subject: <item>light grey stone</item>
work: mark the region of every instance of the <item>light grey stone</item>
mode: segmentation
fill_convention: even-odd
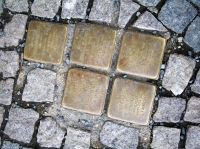
[[[17,143],[13,143],[9,141],[4,141],[2,147],[2,149],[19,149],[19,144]]]
[[[63,0],[62,3],[62,9],[61,18],[65,19],[76,18],[81,19],[85,19],[86,15],[87,8],[89,1],[90,0]]]
[[[56,14],[58,11],[59,7],[61,3],[61,0],[34,0],[33,5],[32,3],[31,9],[32,15],[40,17],[49,18],[53,18]]]
[[[151,6],[155,6],[162,0],[135,0],[138,2],[142,5],[147,7]]]
[[[0,81],[0,104],[6,105],[10,105],[12,100],[12,96],[14,81],[13,79],[6,79],[8,80],[4,80]]]
[[[62,143],[63,138],[64,140],[65,131],[61,129],[59,125],[56,122],[56,121],[49,117],[46,118],[40,121],[40,123],[37,136],[37,141],[40,145],[42,147],[49,147],[60,148]]]
[[[28,12],[28,0],[5,0],[6,7],[12,11],[15,12]]]
[[[115,4],[115,0],[94,0],[93,4],[93,8],[92,6],[91,11],[89,15],[89,20],[94,21],[110,23],[113,23],[115,16],[116,7],[119,7]]]
[[[167,29],[162,25],[163,24],[159,22],[150,12],[146,11],[140,16],[139,17],[133,25],[133,27],[136,27],[141,29],[150,30],[155,30],[163,32],[167,32]]]
[[[191,97],[187,104],[187,107],[186,112],[184,118],[185,121],[187,121],[195,123],[200,123],[200,98],[195,97]]]
[[[64,138],[66,138],[64,147],[63,149],[89,149],[90,145],[90,133],[86,132],[76,129],[72,128],[73,127],[68,127],[67,130],[67,136]]]
[[[172,30],[177,33],[182,33],[182,32],[186,27],[193,19],[196,15],[197,14],[197,10],[188,2],[185,0],[167,0],[161,10],[159,14],[158,15],[158,19],[166,26]]]
[[[0,49],[0,72],[4,73],[3,74],[3,77],[15,77],[16,75],[16,73],[19,69],[19,56],[17,52],[13,51],[1,51]]]
[[[136,149],[138,145],[138,132],[133,128],[123,127],[125,126],[120,125],[110,122],[106,122],[103,127],[100,133],[100,140],[102,144],[109,146],[107,147],[122,149]]]
[[[35,123],[38,119],[39,118],[39,114],[35,111],[31,109],[18,108],[14,108],[12,106],[9,112],[9,119],[6,125],[4,132],[6,134],[12,139],[20,141],[26,143],[30,143],[34,131],[34,127]]]
[[[124,28],[128,22],[131,18],[134,13],[140,8],[140,7],[141,6],[131,0],[122,0],[120,4],[120,12],[118,22],[118,24],[120,28]]]
[[[174,123],[179,122],[182,114],[185,109],[186,103],[185,99],[172,97],[161,97],[159,100],[158,108],[155,114],[154,115],[153,120],[156,122],[170,122]]]
[[[178,145],[180,138],[180,129],[174,128],[170,128],[159,126],[155,126],[153,129],[153,140],[151,144],[151,148],[154,149],[178,149]]]
[[[1,37],[0,35],[0,47],[5,48],[3,47],[16,46],[19,44],[19,40],[22,40],[25,32],[25,29],[28,16],[27,15],[17,14],[15,15],[13,15],[13,17],[11,21],[5,25],[4,29],[4,33]]]
[[[200,0],[189,0],[191,1],[200,8]]]
[[[33,148],[21,147],[20,145],[20,149],[33,149]]]
[[[196,93],[199,94],[200,94],[200,69],[197,74],[195,82],[191,85],[191,90]]]
[[[162,83],[162,86],[168,90],[170,90],[172,91],[174,95],[178,95],[182,93],[187,85],[193,73],[193,69],[195,68],[195,60],[189,57],[188,57],[181,55],[175,54],[171,54],[168,61],[167,66]]]
[[[27,84],[25,84],[25,87],[23,92],[22,99],[23,101],[34,102],[53,102],[54,88],[56,80],[56,73],[50,70],[40,69],[41,68],[36,68],[28,73],[27,78]]]
[[[0,127],[3,121],[4,115],[5,110],[3,106],[2,108],[0,105]],[[1,139],[0,138],[0,140],[1,140]]]
[[[187,29],[186,34],[184,38],[184,42],[189,45],[189,46],[193,48],[194,52],[199,52],[200,50],[200,17],[196,17],[196,19],[192,22],[188,28],[188,31]]]
[[[187,135],[185,149],[199,149],[200,145],[200,127],[196,126],[189,126],[188,130],[187,131]]]

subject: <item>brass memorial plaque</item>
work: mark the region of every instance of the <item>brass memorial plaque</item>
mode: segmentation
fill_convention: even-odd
[[[66,41],[67,32],[67,28],[66,25],[51,23],[39,21],[31,21],[28,26],[28,30],[24,52],[24,58],[26,59],[40,62],[45,63],[60,64],[62,61],[63,53]]]
[[[153,79],[158,79],[159,75],[160,67],[162,62],[165,46],[165,39],[160,37],[145,34],[137,32],[133,32],[129,31],[124,34],[122,41],[119,57],[117,65],[117,70],[123,73],[130,74],[137,76]]]
[[[108,85],[109,79],[107,76],[100,74],[92,72],[79,69],[70,69],[68,73],[66,84],[62,105],[64,107],[75,110],[92,114],[99,115],[101,114],[106,96]]]
[[[70,60],[75,63],[86,66],[96,67],[104,69],[108,68],[110,65],[112,56],[114,49],[116,35],[116,31],[115,30],[111,28],[98,25],[82,23],[78,23],[80,24],[77,24],[73,41],[71,55]]]
[[[153,105],[154,98],[156,94],[156,87],[152,85],[135,81],[130,80],[126,79],[118,78],[116,79],[115,79],[112,91],[109,105],[108,110],[108,117],[137,124],[143,125],[147,125],[149,123],[149,119]]]

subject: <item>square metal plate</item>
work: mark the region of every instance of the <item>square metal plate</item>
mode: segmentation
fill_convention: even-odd
[[[66,84],[62,105],[64,107],[75,110],[92,114],[99,115],[101,114],[104,104],[106,96],[108,85],[109,79],[107,76],[100,74],[92,72],[79,69],[70,69],[68,73]]]
[[[67,33],[67,29],[66,25],[44,22],[40,21],[36,21],[34,20],[29,23],[27,36],[26,40],[26,44],[24,50],[24,58],[28,60],[45,63],[60,64],[62,61],[63,53],[65,46]]]
[[[85,66],[98,67],[98,68],[107,69],[110,65],[112,56],[114,49],[116,35],[116,31],[115,30],[111,28],[98,25],[82,23],[78,23],[80,24],[77,24],[74,36],[70,60],[75,63]]]
[[[108,110],[108,117],[124,121],[142,125],[147,125],[149,121],[149,119],[153,105],[154,98],[156,93],[156,87],[152,85],[135,81],[130,80],[126,79],[118,78],[116,79],[115,79],[112,91],[109,105]]]
[[[124,34],[122,41],[119,57],[117,65],[117,70],[120,72],[137,76],[153,79],[158,79],[159,76],[160,68],[162,62],[165,46],[165,39],[160,37],[149,35],[143,33],[128,31]]]

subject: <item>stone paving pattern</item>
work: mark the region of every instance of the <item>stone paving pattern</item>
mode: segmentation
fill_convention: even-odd
[[[77,0],[18,0],[0,0],[0,107],[0,122],[1,126],[0,137],[0,148],[6,149],[61,148],[68,149],[79,148],[86,149],[90,148],[147,149],[172,149],[197,149],[200,145],[200,95],[199,82],[200,78],[199,65],[200,38],[199,17],[200,4],[198,0]]]

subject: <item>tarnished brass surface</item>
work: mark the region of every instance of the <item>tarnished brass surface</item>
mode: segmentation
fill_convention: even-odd
[[[103,108],[107,90],[109,79],[108,77],[101,74],[96,73],[79,69],[70,69],[68,73],[65,90],[63,100],[62,102],[62,106],[67,108],[80,111],[97,115],[100,115],[102,111],[102,107]]]
[[[60,64],[62,60],[64,48],[65,47],[67,32],[67,27],[64,25],[51,23],[39,21],[31,21],[29,24],[25,47],[24,52],[24,58],[26,59],[40,62],[45,63]]]
[[[157,79],[159,75],[160,67],[162,60],[164,52],[165,44],[165,39],[160,37],[150,35],[142,34],[144,33],[134,32],[129,31],[124,34],[121,47],[117,66],[117,70],[121,72],[147,78],[153,79]]]
[[[78,24],[77,24],[73,41],[72,49],[71,54],[71,61],[78,64],[86,66],[94,66],[96,67],[105,69],[109,67],[114,49],[115,40],[116,36],[116,32],[115,30],[108,27],[101,26],[92,24],[80,23]]]
[[[156,87],[152,85],[148,84],[120,78],[116,78],[114,82],[113,88],[108,109],[108,117],[137,124],[143,125],[147,125],[149,121],[149,119],[153,105],[154,98],[156,93]]]

